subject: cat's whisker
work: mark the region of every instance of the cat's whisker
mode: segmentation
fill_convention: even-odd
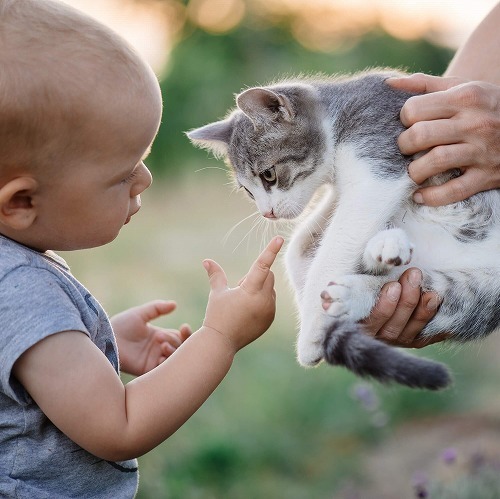
[[[197,173],[206,170],[211,169],[215,169],[223,171],[226,173],[227,173],[227,169],[222,167],[216,166],[208,166],[204,167],[194,171],[194,173]]]
[[[225,245],[231,235],[235,230],[237,228],[243,223],[253,217],[258,216],[259,216],[260,219],[260,214],[257,210],[235,224],[226,234],[223,239],[223,244]]]
[[[260,246],[260,250],[263,250],[267,243],[271,240],[272,236],[276,234],[276,230],[272,230],[276,228],[276,222],[272,222],[268,220],[264,219],[263,218],[264,224],[263,222],[264,229],[262,233]]]
[[[240,187],[236,181],[234,177],[231,177],[228,182],[222,185],[228,186],[232,186],[231,193],[238,192],[240,189]]]
[[[250,235],[257,226],[261,223],[260,214],[260,213],[256,212],[260,215],[258,219],[254,221],[252,226],[243,237],[237,245],[233,250],[233,254],[247,238],[247,241]],[[251,217],[247,217],[247,219],[249,218]],[[252,214],[255,215],[256,213]]]

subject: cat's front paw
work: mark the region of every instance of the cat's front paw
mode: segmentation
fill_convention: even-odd
[[[307,367],[315,366],[323,360],[324,354],[324,344],[325,318],[318,306],[316,301],[316,306],[308,310],[307,319],[302,322],[300,332],[297,341],[297,359],[300,365]]]
[[[382,231],[376,234],[373,238],[369,240],[364,253],[364,261],[367,266],[372,269],[378,269],[383,268],[390,269],[396,266],[405,265],[411,261],[412,253],[414,247],[403,230],[396,228]]]
[[[297,359],[300,365],[304,367],[313,367],[317,365],[322,361],[324,356],[324,352],[323,341],[319,342],[301,342],[299,341],[297,345]]]

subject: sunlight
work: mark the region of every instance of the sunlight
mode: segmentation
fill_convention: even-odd
[[[184,2],[177,0],[61,0],[97,18],[124,36],[154,68],[158,73],[164,68],[171,48],[178,39],[187,20],[204,30],[213,33],[225,33],[238,26],[248,12],[264,26],[287,22],[296,40],[311,50],[330,51],[343,47],[379,25],[392,36],[403,39],[426,38],[434,42],[457,48],[495,4],[497,0],[443,0],[439,2],[432,0],[310,0],[306,2],[302,0],[191,0]]]
[[[188,5],[188,14],[191,20],[197,25],[209,32],[222,33],[229,31],[237,26],[243,19],[245,12],[245,3],[241,0],[191,0]]]
[[[173,4],[160,5],[159,3],[142,4],[134,3],[128,0],[60,0],[97,19],[117,32],[127,40],[148,62],[156,72],[160,72],[166,65],[169,54],[169,48],[173,41],[176,29],[183,27],[178,23],[179,12],[174,11]],[[163,14],[165,9],[169,9],[167,15]]]

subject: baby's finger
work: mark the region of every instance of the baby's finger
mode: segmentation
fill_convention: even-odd
[[[160,347],[161,351],[161,356],[164,360],[175,352],[177,347],[174,346],[167,342],[163,342]]]
[[[192,333],[192,329],[190,325],[186,324],[183,324],[179,329],[180,337],[182,341],[182,342],[189,338],[190,337]]]
[[[257,291],[262,290],[270,274],[270,269],[276,258],[284,242],[283,237],[277,236],[270,242],[251,267],[245,279],[240,285],[249,291]]]
[[[177,305],[174,301],[155,300],[136,307],[142,320],[145,322],[149,322],[163,315],[166,315],[170,313],[175,309]]]
[[[225,273],[221,266],[212,260],[204,260],[203,265],[207,272],[210,281],[210,285],[212,290],[223,290],[227,288],[227,278]]]

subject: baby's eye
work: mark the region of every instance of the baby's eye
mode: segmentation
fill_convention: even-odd
[[[275,167],[269,168],[271,169],[266,170],[260,174],[260,177],[263,182],[269,185],[274,185],[276,182],[277,178],[276,174]]]

